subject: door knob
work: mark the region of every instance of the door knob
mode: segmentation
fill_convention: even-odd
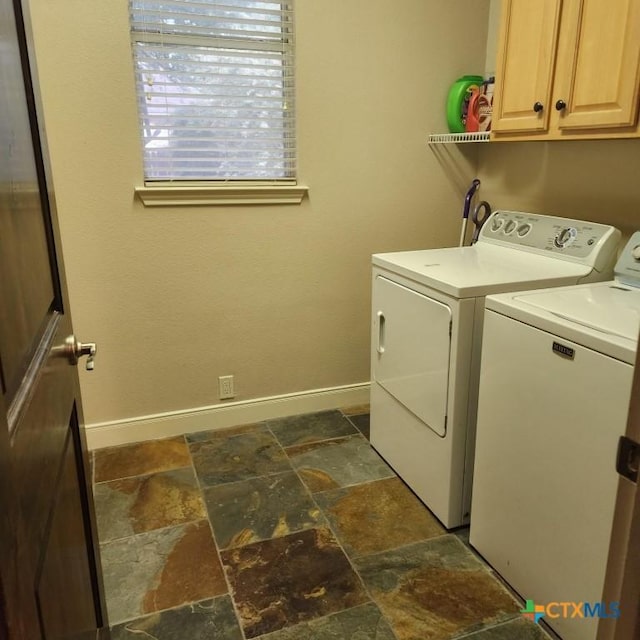
[[[541,102],[537,101],[533,106],[533,108],[534,112],[539,113],[543,111],[544,107],[544,106]]]
[[[566,102],[565,101],[560,99],[555,104],[555,106],[556,110],[560,111],[564,110],[567,106]]]
[[[76,365],[81,357],[88,356],[86,364],[86,370],[90,371],[94,370],[95,365],[94,360],[96,355],[97,349],[96,343],[83,343],[76,339],[75,335],[69,335],[65,341],[65,347],[69,360],[72,365]]]

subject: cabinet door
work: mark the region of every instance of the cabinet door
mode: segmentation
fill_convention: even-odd
[[[567,106],[555,115],[559,129],[566,130],[585,128],[633,126],[636,122],[638,114],[638,96],[640,77],[640,0],[565,0],[563,11],[563,21],[554,89],[554,103],[561,99]]]
[[[494,100],[494,113],[492,129],[498,132],[545,132],[548,128],[553,74],[560,20],[561,0],[503,0]]]

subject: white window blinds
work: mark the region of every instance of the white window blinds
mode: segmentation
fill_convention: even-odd
[[[146,181],[295,180],[296,160],[294,86],[293,3],[240,0],[130,0],[130,15],[139,112],[144,154],[145,177]]]

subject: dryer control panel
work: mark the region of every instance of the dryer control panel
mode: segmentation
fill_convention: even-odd
[[[591,265],[598,271],[611,265],[611,258],[620,239],[621,234],[616,228],[609,225],[533,213],[499,210],[494,212],[483,226],[477,243],[488,243],[501,245]]]

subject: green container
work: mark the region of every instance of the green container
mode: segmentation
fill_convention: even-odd
[[[447,100],[447,122],[450,133],[461,133],[465,132],[465,123],[464,118],[470,97],[474,88],[479,90],[482,86],[483,81],[483,77],[478,75],[465,75],[457,80],[452,86],[449,92]]]

